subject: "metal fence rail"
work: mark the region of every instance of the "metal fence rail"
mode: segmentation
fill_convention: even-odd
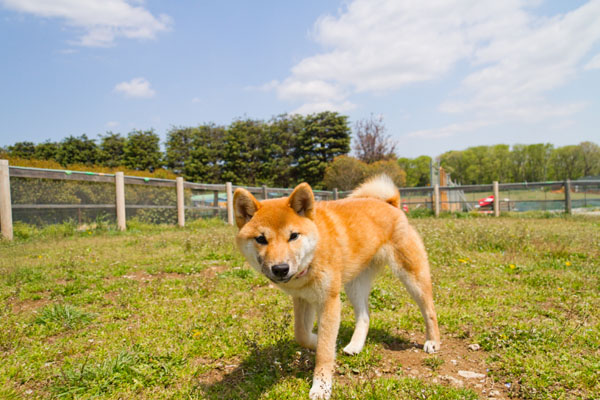
[[[10,240],[13,236],[13,215],[17,220],[28,222],[35,217],[35,221],[60,221],[66,218],[76,218],[80,225],[84,220],[112,214],[120,230],[125,230],[127,218],[139,217],[154,222],[175,223],[184,227],[186,218],[197,218],[208,215],[226,215],[229,224],[233,224],[233,190],[243,187],[261,199],[275,198],[289,195],[293,189],[283,188],[236,186],[229,182],[222,184],[209,184],[186,182],[181,177],[174,180],[131,176],[124,176],[121,171],[114,174],[10,166],[6,160],[0,160],[0,225],[3,237]],[[573,209],[600,208],[600,180],[572,181],[561,182],[498,183],[478,185],[420,187],[400,188],[403,208],[408,211],[423,209],[430,210],[437,216],[442,212],[456,212],[477,210],[499,216],[502,211],[526,211],[532,209],[571,213]],[[348,196],[351,192],[334,190],[330,191],[320,190],[313,191],[317,200],[335,200]],[[493,195],[493,200],[482,207],[480,200]]]

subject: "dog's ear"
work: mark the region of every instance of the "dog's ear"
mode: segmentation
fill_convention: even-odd
[[[234,194],[233,201],[234,211],[236,223],[240,230],[252,217],[261,206],[254,196],[248,191],[242,188],[237,188]]]
[[[314,209],[314,204],[315,202],[313,192],[309,184],[307,183],[302,183],[295,188],[292,193],[289,197],[288,204],[298,215],[307,217],[308,218],[312,218]]]

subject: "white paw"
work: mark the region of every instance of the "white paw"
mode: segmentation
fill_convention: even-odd
[[[314,380],[313,385],[309,393],[310,400],[319,400],[323,399],[326,400],[330,398],[332,390],[332,386],[330,382],[329,383],[319,380]]]
[[[350,342],[343,350],[343,352],[349,355],[354,355],[360,353],[363,347],[363,345],[357,344]]]
[[[429,340],[425,342],[423,349],[426,353],[430,353],[428,354],[434,353],[440,349],[440,343],[436,341],[430,340]]]

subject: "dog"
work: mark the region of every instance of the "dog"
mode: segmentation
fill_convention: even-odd
[[[335,366],[336,341],[341,317],[340,293],[343,287],[354,309],[356,326],[350,342],[342,351],[351,355],[359,353],[363,348],[369,327],[368,301],[373,279],[387,264],[402,282],[419,307],[425,321],[426,333],[425,352],[432,353],[440,349],[440,337],[434,305],[428,257],[421,238],[400,208],[400,193],[389,177],[382,175],[369,180],[353,191],[349,197],[341,200],[316,202],[310,185],[303,183],[297,186],[289,197],[259,201],[247,190],[238,187],[233,198],[235,221],[239,229],[236,239],[236,244],[251,266],[293,297],[295,338],[301,346],[316,351],[316,360],[312,386],[309,395],[310,399],[329,399],[332,391],[332,379]],[[318,334],[312,333],[316,315]]]

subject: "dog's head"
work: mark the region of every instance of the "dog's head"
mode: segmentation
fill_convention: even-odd
[[[248,191],[240,188],[235,191],[233,202],[236,222],[239,230],[236,240],[237,245],[248,261],[256,270],[262,273],[275,283],[286,283],[293,279],[299,278],[305,275],[312,259],[317,245],[318,237],[317,227],[313,221],[315,201],[311,188],[306,182],[297,186],[289,197],[285,198],[267,200],[260,202]]]

